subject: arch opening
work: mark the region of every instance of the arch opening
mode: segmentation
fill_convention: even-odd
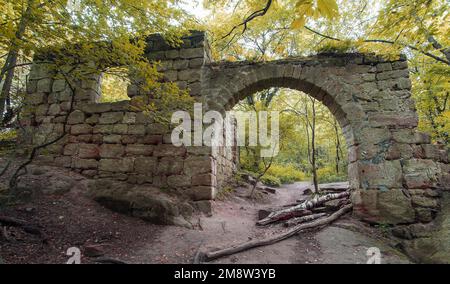
[[[280,136],[282,147],[278,156],[274,158],[267,170],[259,164],[262,159],[255,159],[254,149],[246,146],[239,147],[239,169],[244,172],[251,171],[266,171],[266,177],[262,179],[269,185],[311,180],[313,184],[318,183],[345,182],[349,180],[357,181],[356,174],[349,170],[350,157],[354,156],[353,137],[351,126],[344,112],[337,103],[327,92],[316,86],[304,81],[287,78],[261,80],[248,86],[228,98],[224,105],[226,110],[243,110],[258,111],[263,110],[278,111],[280,115]],[[293,109],[286,101],[296,104],[297,109]],[[354,188],[358,185],[353,183]],[[311,125],[314,119],[314,126]],[[305,117],[308,113],[310,117]],[[290,135],[286,134],[291,131]]]

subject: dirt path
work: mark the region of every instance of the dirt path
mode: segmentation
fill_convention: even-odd
[[[60,173],[77,181],[71,191],[62,195],[46,195],[38,197],[31,202],[1,210],[0,214],[28,220],[41,228],[43,234],[39,236],[30,235],[16,228],[8,228],[9,241],[4,240],[0,235],[0,255],[6,263],[63,263],[67,262],[66,250],[71,247],[78,247],[85,253],[82,257],[82,263],[89,263],[93,259],[86,256],[86,249],[93,246],[100,247],[101,254],[131,263],[191,263],[196,252],[200,246],[210,248],[220,248],[234,243],[262,237],[284,230],[280,225],[263,228],[255,226],[258,209],[288,204],[305,197],[302,193],[310,184],[302,182],[277,188],[277,194],[269,194],[257,203],[246,198],[249,191],[241,188],[223,201],[215,201],[213,217],[197,216],[192,221],[201,225],[195,230],[172,226],[160,226],[147,223],[138,219],[111,212],[85,196],[85,180],[76,174]],[[407,262],[406,258],[389,247],[378,236],[380,232],[353,220],[348,216],[338,222],[320,231],[304,233],[297,236],[269,246],[254,249],[214,261],[218,263],[365,263],[367,259],[366,252],[368,247],[380,247],[384,262],[394,263]]]
[[[252,239],[261,238],[283,230],[278,226],[262,228],[255,226],[258,210],[292,203],[299,199],[304,199],[303,191],[311,185],[306,182],[293,183],[278,189],[276,195],[269,195],[269,199],[263,204],[251,203],[246,199],[239,197],[239,192],[233,197],[225,201],[216,202],[214,215],[210,217],[200,217],[203,230],[197,231],[174,227],[166,227],[158,233],[158,242],[146,243],[143,247],[132,253],[135,257],[134,261],[141,263],[149,263],[158,255],[164,255],[167,262],[180,262],[174,255],[174,250],[180,255],[190,255],[197,247],[219,248]],[[383,263],[409,263],[408,259],[404,256],[388,246],[379,238],[373,237],[379,234],[375,229],[366,227],[362,224],[346,217],[335,224],[317,232],[308,232],[272,245],[254,249],[213,261],[212,263],[241,263],[245,264],[296,263],[366,263],[368,258],[366,254],[368,248],[373,247],[380,248]]]

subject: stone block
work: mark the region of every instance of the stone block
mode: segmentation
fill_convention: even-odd
[[[52,90],[52,79],[49,78],[46,78],[38,80],[37,85],[37,92],[50,93]]]
[[[64,79],[58,79],[53,81],[52,92],[58,92],[63,91],[66,87],[66,80]]]
[[[361,185],[362,189],[375,189],[386,190],[392,188],[402,188],[402,168],[399,160],[394,160],[392,161],[387,161],[381,162],[377,164],[373,163],[362,163],[360,162],[358,167]]]
[[[424,158],[426,159],[437,160],[435,161],[439,160],[440,155],[440,151],[437,145],[427,144],[423,144],[422,147],[423,148]]]
[[[189,60],[185,60],[187,59],[183,60],[177,60],[173,61],[173,63],[172,68],[178,70],[187,69],[189,65]]]
[[[54,162],[56,166],[61,167],[69,168],[71,167],[72,159],[71,157],[67,156],[62,156],[58,157],[55,157]]]
[[[352,194],[352,202],[354,206],[353,212],[356,217],[371,223],[394,224],[398,224],[411,223],[415,221],[415,212],[412,206],[411,200],[405,194],[402,189],[392,189],[387,191],[373,190],[360,190]]]
[[[158,164],[157,170],[157,174],[181,174],[183,170],[183,162],[182,157],[178,158],[168,157],[162,157]]]
[[[123,156],[125,151],[124,150],[124,146],[123,146],[119,144],[104,144],[100,146],[100,157],[103,158],[117,158]]]
[[[80,124],[84,122],[85,120],[85,116],[83,112],[79,110],[72,111],[69,115],[67,122],[69,124]]]
[[[128,128],[128,132],[126,132],[130,135],[145,135],[146,133],[146,127],[143,125],[136,124],[134,125],[129,125]]]
[[[112,125],[97,125],[93,127],[93,133],[96,134],[112,134],[114,126]]]
[[[183,175],[171,175],[167,177],[167,182],[170,187],[176,188],[185,187],[189,187],[191,184],[191,179],[189,176]]]
[[[174,156],[181,157],[185,155],[186,153],[186,149],[183,147],[177,147],[173,145],[169,144],[160,144],[155,147],[153,155],[157,157]]]
[[[97,169],[98,165],[98,161],[94,159],[87,159],[73,158],[73,160],[72,167],[76,169]]]
[[[121,122],[123,118],[124,114],[121,112],[105,112],[107,113],[102,113],[102,114],[99,119],[99,123],[102,124],[113,124]]]
[[[419,159],[411,159],[403,162],[403,167],[404,177],[405,183],[408,188],[425,188],[434,187],[439,179],[440,172],[439,168],[435,162],[431,160]]]
[[[76,155],[80,158],[83,158],[94,159],[99,157],[99,150],[100,152],[98,145],[94,144],[89,144],[81,143],[79,144],[78,145],[78,155]]]
[[[127,155],[138,156],[151,156],[153,152],[153,145],[135,144],[130,144],[125,147],[125,152]]]
[[[187,195],[195,201],[204,200],[211,200],[215,198],[216,194],[216,190],[214,187],[210,186],[192,186],[185,191]]]
[[[136,159],[135,157],[134,167],[134,171],[141,174],[151,175],[152,174],[156,171],[157,163],[157,159],[154,157],[137,157]]]
[[[204,157],[200,156],[192,156],[187,158],[184,162],[184,173],[190,176],[193,176],[198,174],[213,173],[214,167],[214,163],[212,158],[207,156]]]
[[[198,174],[200,175],[196,175],[192,176],[192,185],[196,186],[200,185],[201,186],[205,185],[208,186],[216,186],[215,181],[215,176],[211,174]]]
[[[60,104],[51,104],[49,107],[48,111],[48,115],[52,115],[53,116],[61,114],[62,111],[61,108]]]
[[[99,170],[108,172],[125,173],[131,172],[133,171],[134,159],[130,158],[124,158],[120,159],[101,159],[99,162]]]
[[[32,93],[34,94],[29,94],[27,97],[27,102],[33,105],[37,105],[41,104],[46,103],[47,95],[44,93]]]
[[[112,107],[111,104],[107,103],[93,103],[89,104],[83,104],[81,108],[82,111],[90,114],[97,113],[102,113],[106,112],[111,111]]]
[[[90,115],[90,116],[86,118],[85,123],[93,125],[98,123],[99,119],[100,116],[97,114],[94,114]]]
[[[78,152],[78,148],[79,148],[78,144],[68,144],[64,146],[63,154],[69,156],[73,156],[77,154]]]
[[[85,124],[79,124],[71,126],[70,131],[71,134],[75,135],[86,134],[90,134],[93,132],[93,128],[91,125]]]
[[[178,80],[182,81],[186,81],[189,83],[197,81],[200,81],[201,77],[201,71],[197,69],[187,69],[178,72]]]
[[[204,65],[205,61],[204,58],[197,58],[189,60],[189,67],[192,68],[198,68]]]
[[[136,113],[132,112],[126,112],[123,117],[123,121],[122,122],[126,124],[132,124],[136,123]]]
[[[180,57],[183,58],[187,59],[198,58],[204,58],[205,54],[204,48],[200,47],[196,48],[191,48],[181,49],[180,52]]]
[[[418,195],[412,195],[411,199],[413,204],[413,205],[426,208],[438,209],[439,207],[439,203],[438,199],[430,197]]]
[[[113,125],[112,133],[115,134],[127,134],[128,132],[128,125],[126,124],[117,124]]]
[[[117,134],[112,134],[108,135],[102,135],[103,138],[101,142],[105,143],[114,144],[120,144],[122,141],[122,136]]]

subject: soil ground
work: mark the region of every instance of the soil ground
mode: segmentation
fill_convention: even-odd
[[[80,248],[82,254],[81,263],[92,263],[94,259],[87,256],[87,250],[94,245],[104,257],[118,259],[128,263],[192,263],[195,255],[199,248],[222,248],[238,242],[259,238],[285,230],[279,225],[262,228],[255,226],[258,210],[288,204],[306,197],[302,192],[311,185],[305,181],[280,187],[275,194],[268,194],[257,201],[247,199],[248,189],[238,188],[214,203],[214,214],[210,216],[197,215],[193,217],[192,221],[196,229],[150,224],[141,220],[110,211],[86,197],[86,180],[77,174],[55,168],[55,173],[76,180],[75,186],[66,194],[40,195],[26,203],[17,204],[0,210],[0,215],[19,218],[38,226],[42,235],[33,235],[15,227],[4,227],[0,239],[0,259],[7,263],[64,263],[69,259],[65,252],[71,247]],[[296,236],[273,245],[257,248],[213,261],[215,263],[367,263],[367,250],[370,246],[380,248],[383,263],[409,263],[405,256],[390,246],[384,237],[382,229],[370,227],[353,219],[348,215],[331,225],[319,230],[301,233]]]

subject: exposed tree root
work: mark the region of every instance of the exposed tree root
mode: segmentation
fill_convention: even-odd
[[[280,234],[261,240],[255,240],[235,245],[231,247],[214,251],[207,252],[203,253],[203,261],[210,261],[221,257],[230,255],[247,250],[252,248],[269,245],[283,240],[288,238],[300,232],[300,231],[329,224],[348,212],[353,208],[351,204],[343,207],[329,216],[309,223],[301,224],[296,226],[284,233]]]

